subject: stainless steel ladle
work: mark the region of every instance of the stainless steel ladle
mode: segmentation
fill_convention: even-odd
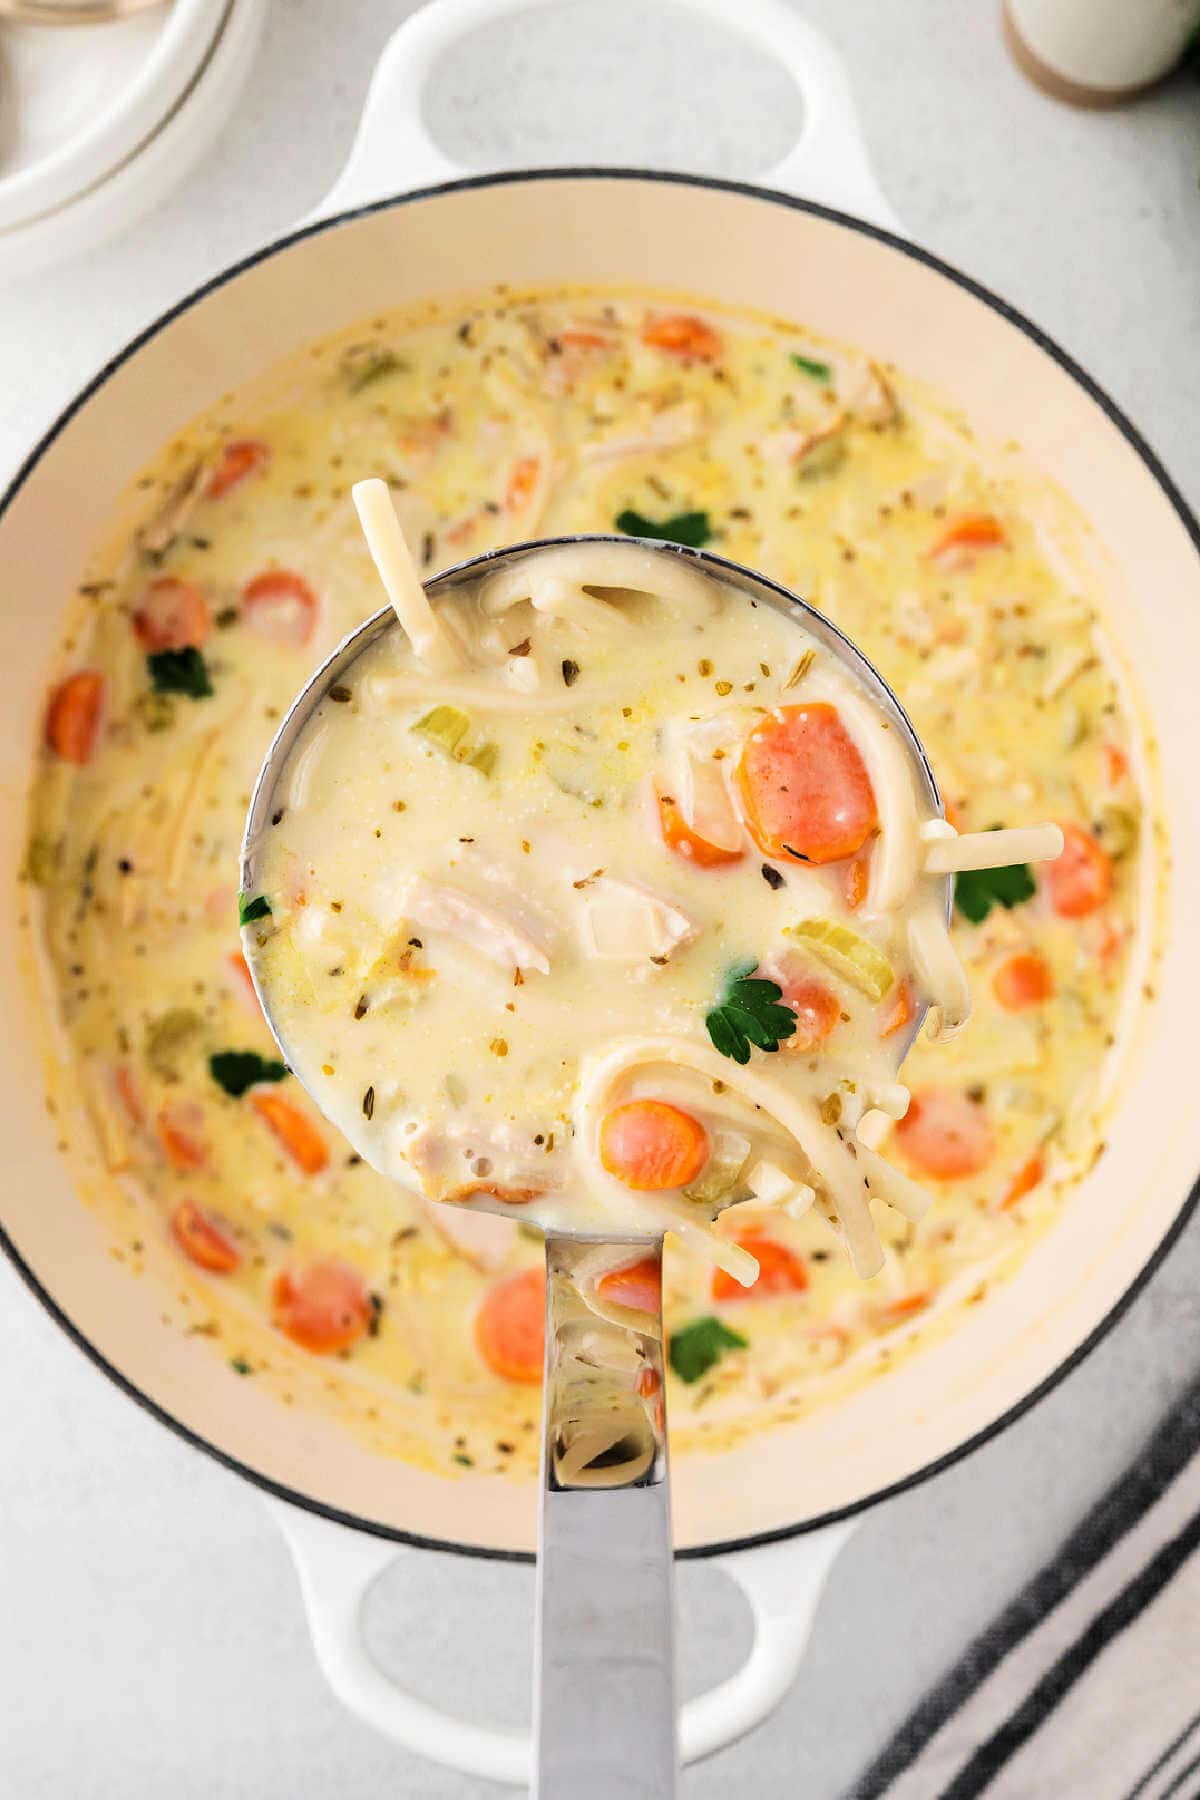
[[[556,1232],[546,1236],[546,1331],[534,1706],[535,1794],[542,1800],[671,1800],[677,1789],[677,1705],[672,1546],[661,1305],[638,1329],[598,1316],[581,1290],[580,1267],[602,1243],[629,1254],[613,1261],[662,1260],[661,1234],[610,1239]],[[648,541],[642,547],[699,569],[760,604],[789,614],[847,669],[901,736],[930,815],[942,810],[931,768],[910,721],[891,690],[859,650],[823,616],[779,585],[708,552]],[[257,891],[256,848],[270,827],[278,782],[296,742],[332,687],[349,682],[353,663],[399,623],[389,606],[351,633],[311,678],[288,712],[267,754],[252,797],[243,841],[241,888]],[[425,589],[432,602],[543,550],[567,544],[632,541],[626,537],[571,537],[524,544],[477,557],[437,576]],[[294,1060],[272,1014],[270,992],[259,989],[259,1000],[286,1061]],[[924,1020],[922,1008],[909,1026],[909,1044]]]

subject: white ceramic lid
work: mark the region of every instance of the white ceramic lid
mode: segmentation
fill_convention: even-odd
[[[29,35],[92,44],[106,31],[125,37],[126,49],[108,48],[100,74],[62,62],[61,119],[44,91],[39,124],[36,81],[17,96],[30,110],[16,141],[0,127],[0,280],[28,277],[118,236],[183,180],[229,118],[250,68],[261,32],[266,0],[175,0],[171,7],[106,26],[61,28],[12,27],[17,46],[7,68],[10,27],[0,27],[0,116],[13,104],[11,78],[15,64],[30,51]],[[90,125],[87,114],[119,85],[120,91]],[[60,53],[53,45],[40,55],[43,78]],[[114,70],[123,54],[130,57],[123,84]],[[69,112],[76,130],[69,137],[60,127]],[[81,187],[77,181],[85,166],[91,173]],[[139,48],[132,33],[136,27],[142,32]]]
[[[0,138],[0,231],[14,228],[61,206],[106,177],[156,131],[190,85],[216,39],[228,0],[174,0],[124,20],[66,28],[13,24],[0,27],[0,106],[6,123]]]

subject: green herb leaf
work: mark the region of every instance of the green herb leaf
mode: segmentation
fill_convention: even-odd
[[[211,696],[213,691],[206,663],[200,650],[192,645],[182,649],[169,649],[151,653],[147,657],[147,666],[156,693],[180,693],[194,699]]]
[[[1036,884],[1027,864],[1015,864],[1000,868],[965,871],[958,874],[955,880],[955,903],[959,912],[972,923],[977,924],[985,920],[995,904],[1010,909],[1031,899],[1036,891]]]
[[[389,376],[402,370],[406,366],[394,351],[380,344],[354,347],[342,358],[341,369],[349,393],[355,395]]]
[[[189,1008],[172,1008],[148,1021],[145,1029],[144,1048],[145,1058],[153,1073],[163,1080],[170,1082],[179,1080],[179,1065],[201,1030],[203,1022],[199,1014]]]
[[[249,1376],[254,1372],[252,1364],[244,1357],[239,1355],[230,1358],[230,1367],[238,1374],[242,1376]]]
[[[247,900],[244,893],[239,893],[238,899],[239,917],[239,926],[245,926],[271,914],[272,908],[266,897],[262,895],[256,896]]]
[[[285,1064],[277,1060],[264,1058],[255,1051],[226,1050],[212,1054],[209,1058],[209,1069],[213,1079],[230,1097],[239,1098],[251,1087],[262,1082],[276,1083],[284,1079],[289,1072]]]
[[[731,970],[720,1003],[706,1015],[706,1026],[713,1045],[722,1054],[743,1066],[749,1061],[751,1044],[767,1052],[775,1052],[779,1042],[793,1035],[797,1026],[795,1010],[781,1003],[783,993],[777,984],[763,978],[751,978],[755,963],[745,963]]]
[[[698,1380],[730,1350],[748,1347],[748,1340],[712,1315],[697,1319],[670,1337],[669,1358],[672,1369],[683,1382],[691,1384]]]
[[[684,546],[699,548],[709,542],[713,535],[707,510],[679,513],[661,521],[654,521],[632,509],[626,509],[617,516],[615,523],[618,530],[627,535],[677,543]]]
[[[832,379],[832,369],[827,363],[806,357],[798,353],[792,352],[789,359],[795,367],[812,379],[828,384]]]

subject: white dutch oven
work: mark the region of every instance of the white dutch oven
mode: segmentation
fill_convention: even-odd
[[[349,166],[317,218],[191,295],[112,362],[64,414],[21,471],[0,513],[0,560],[5,586],[0,655],[14,676],[0,744],[6,854],[19,860],[22,794],[62,603],[125,481],[189,417],[296,345],[388,306],[501,281],[633,282],[675,288],[799,319],[894,362],[956,400],[984,440],[1017,439],[1092,519],[1112,564],[1113,606],[1160,742],[1164,800],[1173,826],[1175,892],[1200,892],[1194,689],[1200,662],[1200,532],[1166,474],[1131,425],[1067,357],[1004,304],[899,237],[866,161],[841,67],[825,43],[777,0],[689,0],[780,56],[801,91],[807,115],[802,142],[761,188],[686,177],[576,169],[463,178],[430,143],[420,122],[420,94],[437,55],[464,30],[521,8],[522,0],[440,0],[402,26],[380,62]],[[682,1459],[675,1476],[676,1537],[682,1555],[716,1555],[749,1595],[758,1631],[749,1661],[733,1679],[683,1709],[683,1755],[699,1757],[748,1728],[780,1699],[797,1669],[820,1583],[856,1512],[946,1465],[1020,1414],[1093,1345],[1162,1257],[1190,1212],[1200,1148],[1193,1065],[1200,945],[1195,931],[1170,934],[1151,1020],[1129,1068],[1104,1157],[1016,1277],[955,1331],[847,1401],[718,1456]],[[9,1252],[50,1311],[97,1363],[163,1421],[268,1491],[295,1556],[318,1653],[335,1690],[359,1715],[413,1750],[465,1771],[520,1782],[530,1768],[527,1739],[450,1719],[396,1690],[367,1657],[358,1628],[362,1595],[401,1543],[477,1555],[527,1557],[533,1549],[536,1489],[494,1479],[446,1480],[373,1455],[317,1414],[285,1409],[160,1321],[154,1260],[140,1283],[122,1273],[56,1155],[26,1034],[27,999],[11,951],[2,962],[0,1070],[11,1170],[0,1208]]]

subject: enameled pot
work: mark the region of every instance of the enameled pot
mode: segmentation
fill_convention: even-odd
[[[188,296],[103,369],[28,458],[0,510],[0,565],[6,574],[0,645],[12,695],[0,726],[4,857],[15,870],[22,852],[24,791],[63,601],[129,477],[188,419],[298,345],[386,307],[505,282],[631,283],[667,287],[798,319],[896,364],[955,400],[985,444],[1020,440],[1025,460],[1063,486],[1095,527],[1097,553],[1109,566],[1114,621],[1152,720],[1172,844],[1171,891],[1183,896],[1200,886],[1200,823],[1194,767],[1195,670],[1200,669],[1200,532],[1177,491],[1133,426],[1071,359],[1001,301],[901,237],[868,167],[841,67],[826,44],[779,0],[688,0],[778,55],[802,91],[807,124],[797,150],[759,186],[643,172],[570,169],[460,177],[425,136],[419,99],[433,61],[456,36],[531,0],[439,0],[405,22],[382,57],[348,166],[319,216]],[[675,1528],[681,1555],[720,1555],[751,1597],[758,1632],[750,1660],[733,1679],[683,1710],[684,1756],[704,1754],[748,1727],[782,1697],[800,1659],[818,1586],[855,1513],[946,1465],[1019,1415],[1080,1359],[1125,1306],[1175,1238],[1194,1202],[1200,1128],[1192,1087],[1194,996],[1200,988],[1200,938],[1169,923],[1154,1003],[1127,1065],[1104,1156],[1016,1275],[954,1331],[843,1402],[715,1456],[682,1458],[675,1472]],[[100,1223],[77,1199],[44,1112],[29,1000],[14,945],[19,895],[4,896],[0,1070],[10,1170],[0,1201],[4,1243],[32,1288],[92,1359],[164,1422],[272,1494],[297,1561],[319,1655],[338,1692],[363,1717],[414,1749],[469,1772],[520,1782],[530,1766],[525,1738],[450,1719],[397,1691],[367,1658],[357,1626],[361,1596],[400,1543],[506,1558],[531,1554],[537,1488],[485,1477],[449,1480],[374,1455],[321,1416],[280,1405],[161,1320],[155,1285],[170,1278],[169,1248],[149,1246],[146,1275],[134,1282],[109,1255]]]

